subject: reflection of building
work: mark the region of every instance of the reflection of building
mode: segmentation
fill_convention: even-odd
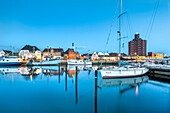
[[[55,60],[57,58],[61,59],[61,57],[62,57],[64,52],[62,48],[48,48],[50,49],[47,48],[43,50],[43,57],[50,56],[52,56]]]
[[[36,76],[40,74],[41,72],[41,68],[31,68],[25,67],[21,67],[20,74],[22,74],[24,76]]]
[[[75,73],[76,75],[76,66],[78,70],[77,73],[81,72],[79,70],[83,69],[85,67],[83,66],[78,66],[72,65],[68,65],[67,69],[68,73],[69,78],[70,77],[73,77],[74,78]]]
[[[41,51],[35,46],[25,45],[27,46],[25,46],[20,50],[19,55],[20,57],[21,55],[22,59],[27,59],[32,58],[41,59]]]
[[[76,70],[68,70],[68,75],[69,77],[73,77],[74,79],[74,74],[76,74]],[[78,71],[78,73],[79,73],[79,72]]]
[[[129,42],[129,56],[138,56],[136,55],[142,56],[146,56],[146,40],[141,40],[143,39],[139,38],[139,34],[137,32],[135,35],[135,39],[133,39],[133,40]]]

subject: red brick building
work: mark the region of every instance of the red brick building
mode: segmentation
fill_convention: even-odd
[[[74,49],[67,48],[69,49],[65,52],[64,53],[64,58],[67,59],[76,59],[76,57],[80,57],[80,54],[78,52],[74,52]]]
[[[146,56],[146,42],[147,44],[146,40],[143,40],[140,38],[138,33],[136,33],[135,36],[135,38],[127,44],[129,44],[129,56],[136,56],[137,55],[142,56]]]

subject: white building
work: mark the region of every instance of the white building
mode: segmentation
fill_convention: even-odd
[[[98,58],[98,53],[97,52],[93,52],[92,56],[91,57],[92,60],[97,60]]]
[[[5,50],[1,50],[3,51],[0,51],[0,57],[3,56],[12,54],[12,51]]]
[[[23,58],[21,59],[31,59],[32,58],[41,59],[41,51],[35,46],[25,45],[27,46],[25,46],[20,50],[19,55],[21,57]]]

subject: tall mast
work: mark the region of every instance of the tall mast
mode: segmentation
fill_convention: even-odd
[[[119,68],[121,64],[121,21],[122,7],[122,0],[120,0],[120,10],[119,23]]]

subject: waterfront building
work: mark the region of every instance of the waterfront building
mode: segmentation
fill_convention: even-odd
[[[80,56],[84,57],[83,58],[91,59],[92,54],[86,53]]]
[[[98,59],[98,53],[97,52],[93,52],[91,57],[91,61],[92,59],[93,61]]]
[[[149,58],[153,58],[155,56],[154,52],[148,52],[148,56]]]
[[[161,58],[159,59],[164,58],[164,54],[162,53],[156,53],[155,56],[155,58]]]
[[[45,48],[43,51],[43,57],[49,57],[50,56],[54,58],[55,59],[61,59],[62,55],[63,57],[64,52],[62,48]]]
[[[103,57],[103,61],[118,61],[119,59],[119,57],[115,55],[108,55],[110,56],[105,56]]]
[[[69,49],[65,51],[64,54],[64,59],[76,59],[77,56],[79,58],[81,55],[77,52],[74,51],[74,49],[67,48]]]
[[[154,59],[155,58],[156,59],[160,59],[164,58],[164,54],[162,53],[160,53],[148,52],[148,57]]]
[[[3,51],[0,51],[0,57],[3,56],[12,54],[12,51],[5,50],[1,50]]]
[[[141,39],[139,34],[137,33],[135,34],[135,38],[127,44],[129,44],[129,56],[146,56],[146,45],[147,41],[145,40],[143,40]]]
[[[38,59],[36,60],[41,59],[41,53],[40,49],[39,49],[35,46],[26,45],[20,50],[19,55],[22,59],[26,59],[27,60],[28,59],[35,58]]]

